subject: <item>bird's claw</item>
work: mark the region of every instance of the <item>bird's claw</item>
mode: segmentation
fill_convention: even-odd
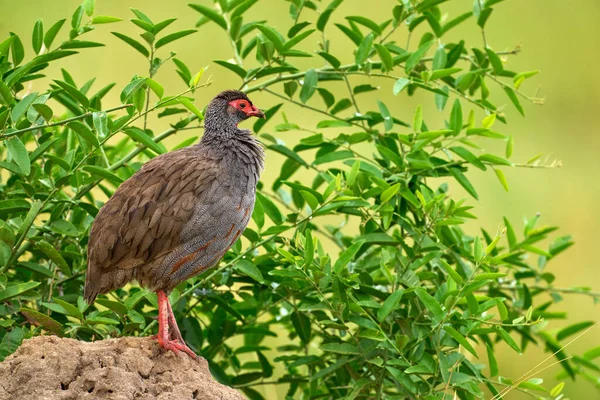
[[[179,354],[180,351],[182,351],[188,355],[193,359],[197,359],[197,356],[187,345],[176,340],[167,339],[166,341],[158,339],[159,344],[163,349],[173,351],[175,354]]]

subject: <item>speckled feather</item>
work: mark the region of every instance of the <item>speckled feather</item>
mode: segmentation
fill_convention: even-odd
[[[243,232],[249,221],[254,206],[256,185],[263,168],[263,148],[249,131],[237,128],[237,123],[248,117],[229,106],[227,102],[246,95],[233,91],[225,91],[215,98],[207,108],[204,137],[198,144],[159,156],[149,161],[119,188],[99,212],[92,226],[88,247],[88,269],[85,288],[85,299],[91,303],[98,294],[116,289],[135,279],[147,289],[169,291],[181,282],[215,265]]]

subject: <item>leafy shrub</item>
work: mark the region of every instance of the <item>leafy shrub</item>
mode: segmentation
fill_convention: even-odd
[[[519,51],[495,51],[486,43],[447,42],[447,33],[461,24],[476,24],[483,30],[499,0],[477,1],[461,15],[443,16],[444,0],[404,1],[390,7],[389,19],[378,23],[362,16],[338,16],[339,0],[325,4],[307,0],[290,0],[290,31],[279,33],[270,22],[246,20],[246,10],[263,5],[255,0],[221,0],[213,5],[190,4],[200,17],[197,26],[217,24],[232,44],[232,61],[214,60],[215,65],[231,70],[246,93],[265,91],[277,102],[266,111],[267,120],[253,124],[269,151],[286,157],[274,182],[260,184],[252,224],[216,269],[180,285],[171,295],[177,319],[190,346],[208,360],[215,378],[261,400],[258,386],[281,385],[289,398],[481,398],[486,387],[497,400],[513,388],[544,398],[561,399],[562,384],[547,389],[531,374],[511,381],[497,366],[495,352],[502,341],[519,354],[531,344],[544,347],[561,362],[561,378],[581,376],[597,383],[599,347],[572,357],[563,346],[592,327],[594,322],[580,322],[558,331],[548,329],[548,320],[568,317],[553,308],[564,292],[598,296],[585,288],[558,289],[546,264],[573,244],[570,236],[555,236],[556,227],[539,227],[538,215],[527,220],[520,234],[506,218],[502,230],[468,234],[459,225],[476,218],[469,200],[451,198],[448,187],[460,185],[473,199],[479,196],[467,173],[473,167],[493,174],[508,191],[503,169],[547,167],[534,158],[524,163],[512,162],[513,137],[502,133],[509,114],[525,114],[521,101],[537,102],[519,90],[536,72],[512,72],[506,60]],[[176,39],[194,40],[194,29],[172,32],[173,18],[155,22],[139,10],[132,10],[141,38],[136,39],[117,32],[112,33],[149,61],[149,73],[98,88],[93,78],[79,86],[64,68],[44,89],[36,82],[50,65],[102,44],[83,39],[87,32],[122,19],[94,14],[94,1],[86,0],[70,18],[47,27],[38,19],[32,37],[33,55],[26,60],[23,40],[13,33],[0,44],[0,127],[2,179],[0,197],[0,360],[7,356],[27,337],[46,332],[87,340],[128,335],[148,335],[156,331],[156,296],[133,285],[104,296],[89,308],[82,299],[88,230],[103,201],[147,160],[168,150],[161,142],[178,131],[199,128],[203,117],[190,95],[211,82],[164,49]],[[401,97],[423,91],[447,119],[443,126],[428,126],[421,104],[416,104],[412,122],[397,118],[394,105],[368,101],[363,94],[377,90],[391,91]],[[339,29],[355,47],[353,62],[342,65],[326,33]],[[186,88],[179,93],[152,79],[160,68],[175,68]],[[293,118],[293,107],[284,115],[283,105],[298,105],[324,116],[315,128]],[[147,118],[152,112],[171,121],[171,128],[159,134],[148,127]],[[292,149],[275,135],[288,131],[301,131],[304,137]],[[481,144],[505,143],[503,155],[483,153]],[[104,105],[104,96],[119,86],[121,105]],[[68,38],[61,42],[56,37],[70,26]],[[404,48],[395,42],[398,36],[409,38]],[[188,146],[198,139],[193,136],[175,147]],[[368,83],[357,83],[355,77],[369,78]],[[500,111],[506,101],[514,107]],[[274,337],[286,338],[278,347]]]

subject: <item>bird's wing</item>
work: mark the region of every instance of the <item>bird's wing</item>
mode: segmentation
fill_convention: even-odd
[[[195,206],[210,197],[222,179],[219,161],[206,150],[186,148],[157,157],[147,163],[127,181],[123,183],[99,212],[92,227],[88,247],[88,279],[95,273],[105,273],[115,269],[128,270],[164,257],[182,242],[181,232],[192,215]]]

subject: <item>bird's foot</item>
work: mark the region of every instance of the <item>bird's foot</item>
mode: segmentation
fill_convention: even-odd
[[[176,354],[179,354],[180,350],[187,354],[193,359],[197,359],[197,355],[184,343],[180,342],[177,340],[173,340],[169,339],[165,340],[158,338],[159,344],[163,349],[172,351]]]

